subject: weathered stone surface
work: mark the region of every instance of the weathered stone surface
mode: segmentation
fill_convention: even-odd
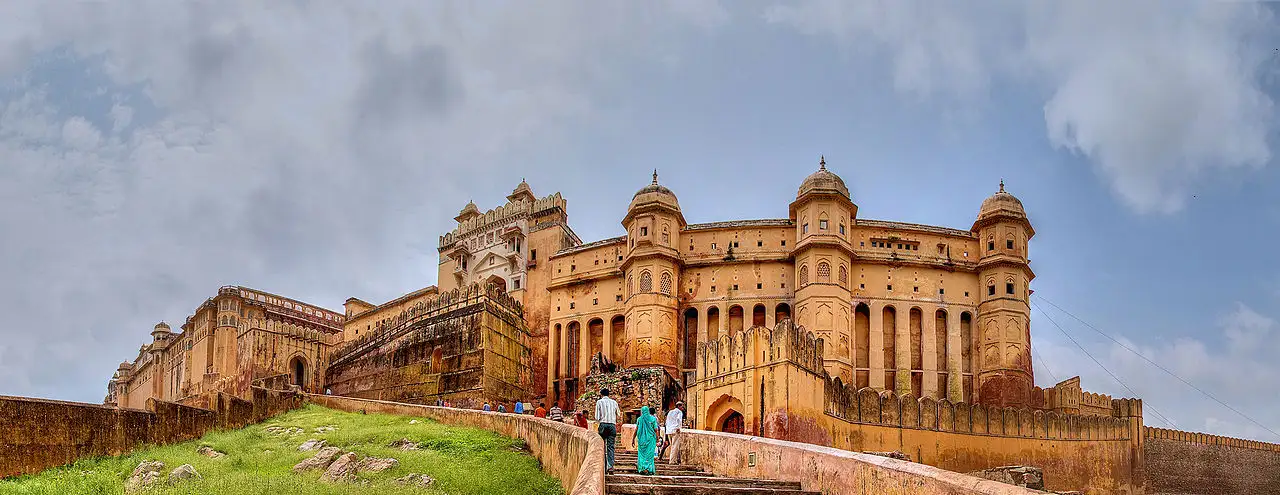
[[[135,469],[129,478],[125,481],[124,488],[127,493],[134,493],[150,487],[158,483],[161,477],[160,472],[165,466],[163,462],[157,461],[142,461]]]
[[[410,474],[395,480],[395,483],[399,485],[408,485],[425,487],[430,486],[435,482],[435,479],[429,475],[414,473],[415,474]]]
[[[184,464],[170,472],[168,479],[170,484],[191,479],[200,479],[203,477],[189,464]]]
[[[324,447],[310,458],[304,460],[293,467],[293,472],[301,472],[313,469],[326,469],[341,453],[341,449],[334,447]]]
[[[380,472],[397,467],[399,464],[398,460],[393,458],[383,458],[369,457],[360,461],[358,467],[358,471],[365,472]]]
[[[338,429],[335,425],[324,426],[317,427],[312,431],[315,433],[325,433],[335,431]]]
[[[398,449],[404,451],[417,450],[421,449],[421,445],[406,438],[401,438],[390,443],[388,447]]]
[[[1002,466],[994,468],[969,473],[969,475],[1017,486],[1040,490],[1044,489],[1043,473],[1040,468],[1029,466]]]
[[[203,456],[216,459],[221,458],[226,456],[226,454],[215,450],[208,446],[202,446],[197,449],[197,453]]]
[[[326,445],[326,440],[322,439],[310,439],[300,445],[298,448],[299,451],[311,451],[318,450],[322,448]]]
[[[353,480],[360,464],[354,452],[347,452],[336,459],[332,462],[321,477],[322,481],[333,483],[341,482],[345,482]]]
[[[862,453],[874,455],[907,461],[913,460],[907,455],[899,451],[885,452],[868,451]]]

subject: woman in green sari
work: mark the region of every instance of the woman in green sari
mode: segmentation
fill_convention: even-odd
[[[635,438],[637,446],[637,473],[642,474],[656,474],[655,460],[656,444],[659,435],[657,418],[651,414],[648,405],[641,408],[641,414],[637,421],[637,425]]]

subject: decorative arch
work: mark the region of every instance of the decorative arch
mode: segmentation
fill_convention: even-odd
[[[718,307],[714,306],[709,306],[706,311],[707,316],[706,317],[706,341],[710,342],[718,340],[720,327],[720,312]]]
[[[895,307],[891,305],[886,305],[882,311],[882,324],[883,346],[883,361],[886,377],[885,385],[887,389],[894,390],[896,385],[895,372],[898,367],[896,356],[896,320],[897,316]]]
[[[575,378],[578,376],[580,359],[579,355],[580,351],[580,342],[581,324],[577,321],[572,321],[567,324],[566,330],[567,350],[566,376],[570,378]]]
[[[660,277],[660,292],[665,295],[671,295],[672,289],[672,277],[670,272],[663,271]]]
[[[688,308],[684,311],[683,318],[683,361],[685,369],[692,369],[696,367],[696,352],[698,341],[697,328],[698,330],[698,310],[695,308]]]
[[[802,264],[799,271],[799,285],[802,287],[809,283],[808,268],[806,264]]]
[[[288,368],[290,375],[290,383],[297,386],[304,391],[308,391],[309,374],[311,370],[308,362],[304,355],[298,354],[290,359]]]
[[[589,344],[588,351],[591,357],[604,351],[604,320],[600,318],[594,318],[588,321],[588,340]]]
[[[845,265],[841,264],[839,267],[838,278],[838,283],[842,286],[847,286],[848,280],[848,270]]]
[[[738,429],[738,431],[727,431],[734,433],[745,433],[745,419],[743,415],[746,409],[741,400],[725,393],[712,402],[708,407],[706,417],[708,421],[707,426],[714,431],[725,431],[726,425],[731,429]]]
[[[640,293],[648,293],[652,292],[652,278],[651,273],[647,270],[643,270],[640,275],[639,290]]]
[[[621,366],[627,354],[627,336],[625,330],[625,315],[615,315],[611,320],[612,347],[610,359]]]
[[[784,302],[785,303],[779,303],[775,308],[775,323],[791,317],[791,309],[790,305]]]
[[[869,387],[869,377],[870,365],[869,361],[870,351],[870,307],[864,303],[858,303],[854,312],[854,350],[853,363],[858,370],[855,384],[858,389]]]
[[[830,274],[831,272],[829,263],[825,261],[821,261],[817,266],[817,278],[819,282],[830,282]]]
[[[744,309],[739,305],[732,305],[729,309],[728,314],[729,322],[729,327],[728,331],[729,335],[733,335],[743,330],[744,326]]]
[[[752,327],[764,327],[766,324],[766,307],[762,304],[757,304],[753,307],[752,318]]]

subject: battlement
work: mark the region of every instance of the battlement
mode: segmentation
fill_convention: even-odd
[[[1200,433],[1152,427],[1143,427],[1144,439],[1161,439],[1201,445],[1213,445],[1276,452],[1280,452],[1280,444]]]
[[[1126,440],[1130,438],[1128,418],[1141,413],[1140,399],[1114,399],[1111,415],[1069,414],[1042,410],[989,407],[982,404],[952,403],[946,399],[936,400],[928,397],[916,398],[908,394],[898,396],[889,391],[880,391],[870,388],[855,389],[842,383],[841,379],[828,377],[825,381],[825,411],[827,415],[852,423],[941,431],[1028,438],[1090,440]]]
[[[699,344],[697,348],[698,374],[698,381],[708,378],[781,361],[788,361],[809,372],[818,375],[823,374],[824,341],[800,326],[794,325],[790,319],[783,319],[772,329],[762,326],[753,327],[742,331],[723,336],[716,340]]]
[[[465,288],[460,288],[436,295],[434,298],[422,301],[406,309],[393,318],[388,324],[377,330],[363,335],[340,348],[332,356],[332,363],[336,365],[348,357],[359,354],[370,348],[376,347],[387,341],[393,340],[408,330],[414,324],[425,319],[445,314],[469,306],[479,304],[488,304],[499,310],[509,313],[515,319],[523,321],[523,308],[520,302],[509,295],[502,289],[492,285],[482,286],[476,282]]]
[[[450,232],[439,237],[439,248],[443,250],[453,245],[455,241],[471,232],[487,228],[492,225],[523,217],[538,216],[544,212],[557,208],[564,212],[567,208],[566,202],[558,192],[531,202],[524,199],[518,199],[497,207],[475,217],[461,222]]]

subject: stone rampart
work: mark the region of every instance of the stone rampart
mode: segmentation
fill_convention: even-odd
[[[1143,449],[1145,465],[1145,479],[1149,494],[1195,494],[1232,495],[1280,493],[1280,444],[1159,428],[1145,427]]]
[[[802,489],[819,491],[825,495],[1028,495],[1042,492],[986,480],[917,463],[809,444],[726,433],[686,429],[682,431],[679,448],[680,462],[700,466],[716,475],[801,482]]]
[[[533,456],[539,460],[544,471],[558,478],[569,495],[601,495],[605,494],[604,467],[604,444],[602,439],[592,431],[528,415],[520,415],[454,408],[439,407],[323,395],[308,395],[307,399],[316,404],[334,409],[351,412],[380,413],[425,417],[447,424],[482,428],[525,441]]]
[[[159,445],[180,442],[200,437],[209,431],[220,428],[238,428],[299,406],[301,402],[300,394],[253,388],[253,402],[224,395],[210,399],[215,408],[210,409],[151,399],[147,400],[147,410],[125,409],[100,405],[18,397],[0,397],[0,477],[37,473],[45,469],[68,464],[85,457],[123,454],[143,445]]]

